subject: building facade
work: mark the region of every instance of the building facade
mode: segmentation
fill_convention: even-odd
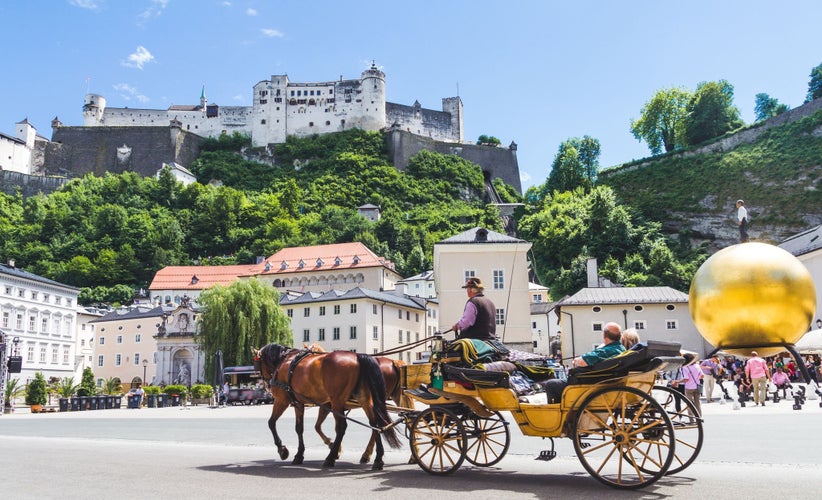
[[[291,82],[287,75],[275,75],[254,85],[252,106],[222,106],[208,103],[204,88],[198,105],[174,105],[165,110],[121,108],[108,107],[104,95],[86,94],[83,109],[83,127],[149,127],[166,126],[173,120],[180,123],[182,130],[206,137],[216,137],[237,132],[249,135],[255,148],[284,142],[287,136],[305,137],[310,135],[337,132],[354,128],[377,131],[391,125],[438,141],[463,142],[462,100],[458,97],[443,98],[441,111],[423,109],[417,101],[412,107],[386,102],[385,74],[373,64],[358,79],[340,80],[310,83]]]
[[[116,377],[120,380],[125,390],[155,378],[157,365],[156,346],[155,338],[167,312],[163,307],[147,307],[139,306],[129,308],[123,307],[108,313],[90,322],[96,329],[92,369],[98,387],[102,387],[105,379]]]
[[[496,335],[505,345],[531,353],[533,346],[529,304],[530,300],[528,273],[529,264],[527,255],[532,243],[477,227],[436,243],[433,250],[435,284],[440,306],[439,329],[446,332],[461,317],[467,298],[465,290],[461,288],[468,277],[479,277],[484,285],[484,294],[493,301],[496,308]]]
[[[16,267],[13,260],[6,264],[0,264],[0,328],[10,340],[16,339],[17,352],[22,358],[22,372],[17,376],[23,384],[37,372],[42,372],[46,379],[53,378],[73,377],[77,366],[76,343],[77,300],[79,289],[39,276]],[[13,348],[14,342],[7,342],[7,349]]]
[[[803,263],[810,273],[814,283],[816,291],[816,311],[812,323],[811,328],[816,329],[822,328],[822,224],[785,240],[779,247],[789,252],[796,257]]]

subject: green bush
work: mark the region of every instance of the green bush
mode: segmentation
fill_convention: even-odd
[[[185,397],[188,391],[187,387],[183,385],[167,385],[163,390],[164,393],[169,395],[176,394],[183,398]]]
[[[159,394],[163,391],[162,390],[159,386],[145,386],[143,387],[145,394],[155,394],[153,395]]]
[[[209,398],[212,394],[213,391],[211,386],[204,384],[196,384],[191,386],[191,394],[192,398],[199,399]]]
[[[58,382],[57,387],[57,393],[63,398],[69,398],[75,395],[80,385],[75,383],[73,377],[64,377]]]
[[[44,405],[47,403],[46,380],[41,372],[36,372],[33,380],[28,385],[26,392],[25,403],[29,405]]]

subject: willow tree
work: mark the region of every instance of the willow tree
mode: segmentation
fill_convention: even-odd
[[[218,350],[222,351],[225,365],[249,365],[252,360],[252,348],[258,348],[268,343],[277,343],[290,346],[293,342],[288,318],[279,305],[279,293],[274,289],[253,278],[248,280],[240,280],[227,287],[217,285],[203,292],[197,301],[204,309],[200,316],[200,330],[198,341],[207,359],[211,359]]]

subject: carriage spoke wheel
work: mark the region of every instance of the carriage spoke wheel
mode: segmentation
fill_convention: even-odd
[[[594,478],[606,485],[620,489],[638,489],[649,485],[665,475],[674,458],[674,430],[670,418],[661,405],[648,394],[636,388],[621,386],[603,388],[588,396],[577,410],[573,436],[575,451],[581,463]]]
[[[422,411],[413,421],[411,431],[410,445],[413,457],[421,468],[430,474],[441,475],[453,473],[459,468],[465,458],[465,451],[466,439],[464,426],[460,418],[450,410],[434,406]]]
[[[667,413],[672,422],[676,443],[674,458],[672,464],[665,475],[671,475],[682,471],[692,463],[700,452],[703,442],[703,423],[701,418],[697,416],[698,413],[694,404],[681,393],[671,388],[664,386],[654,386],[652,395]]]
[[[482,467],[487,467],[496,464],[505,456],[510,444],[510,434],[508,423],[499,412],[494,412],[494,416],[487,418],[482,418],[471,412],[463,416],[466,438],[466,460],[471,464]]]

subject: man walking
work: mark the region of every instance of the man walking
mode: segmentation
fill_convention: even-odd
[[[746,376],[753,387],[753,395],[755,405],[765,406],[765,402],[767,395],[767,384],[770,379],[770,376],[766,362],[763,358],[759,357],[757,351],[751,351],[751,357],[747,362],[745,369]]]

